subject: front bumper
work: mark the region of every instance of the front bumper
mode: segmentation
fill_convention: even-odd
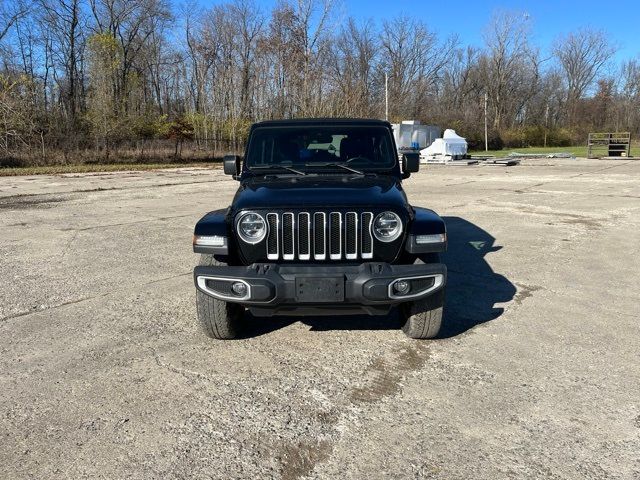
[[[256,315],[265,316],[290,313],[294,314],[355,313],[384,314],[393,305],[423,298],[440,291],[446,283],[447,267],[443,264],[393,265],[386,263],[370,262],[357,265],[286,265],[262,263],[248,266],[197,266],[194,271],[194,279],[197,289],[208,295],[226,301],[244,304]],[[405,294],[398,294],[392,286],[399,280],[406,280],[410,285],[410,290]],[[230,286],[238,281],[246,286],[242,295],[235,294]]]

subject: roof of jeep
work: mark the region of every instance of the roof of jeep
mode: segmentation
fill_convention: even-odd
[[[390,127],[390,123],[384,120],[355,118],[300,118],[298,119],[290,119],[270,120],[258,122],[253,124],[252,128],[264,126],[288,126],[311,125],[325,125],[346,124],[372,126],[381,126]]]

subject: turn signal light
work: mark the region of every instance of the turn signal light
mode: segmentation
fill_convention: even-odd
[[[216,236],[218,235],[210,236],[204,236],[194,235],[193,240],[193,245],[205,246],[222,247],[226,246],[227,238],[224,236]]]
[[[416,236],[416,244],[423,244],[444,243],[446,240],[446,232],[441,234],[419,235]]]

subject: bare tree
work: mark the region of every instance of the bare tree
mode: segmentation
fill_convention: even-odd
[[[7,7],[4,3],[0,4],[0,43],[2,41],[16,22],[21,18],[26,15],[28,11],[28,7],[20,1],[12,4]]]
[[[602,31],[583,29],[557,39],[551,52],[556,61],[547,63],[529,37],[533,24],[524,13],[497,12],[485,30],[483,48],[460,45],[456,37],[443,38],[426,23],[403,15],[377,23],[344,18],[334,9],[333,0],[282,0],[273,7],[264,7],[256,0],[223,0],[208,8],[191,0],[174,16],[172,0],[0,0],[0,121],[3,138],[0,153],[5,156],[28,155],[41,158],[58,153],[82,157],[90,144],[98,145],[102,153],[123,155],[151,141],[153,155],[169,145],[168,159],[175,157],[175,132],[193,132],[196,148],[190,150],[191,135],[179,135],[185,142],[185,155],[242,148],[251,122],[260,119],[305,116],[383,117],[385,79],[388,75],[391,120],[413,118],[455,128],[473,142],[482,137],[485,92],[489,98],[489,115],[496,147],[502,138],[513,146],[575,141],[592,128],[622,128],[640,132],[640,69],[635,59],[616,66],[615,75],[607,69],[614,50]],[[88,38],[95,39],[87,52]]]
[[[485,90],[485,83],[479,67],[480,50],[472,47],[463,47],[454,49],[451,55],[450,60],[444,68],[441,80],[436,86],[437,92],[433,100],[430,104],[430,121],[436,121],[444,125],[448,125],[455,128],[468,135],[474,135],[476,129],[479,133],[482,123],[483,101]]]
[[[327,63],[327,56],[329,37],[329,19],[333,4],[331,0],[299,0],[294,4],[287,2],[280,3],[273,11],[267,39],[265,43],[265,52],[271,57],[273,66],[271,70],[275,90],[280,92],[283,86],[286,93],[277,94],[279,98],[278,106],[281,113],[296,116],[311,116],[320,114],[323,109],[322,99],[324,95],[325,80],[324,69]]]
[[[620,95],[621,103],[620,108],[622,117],[621,122],[627,128],[631,130],[636,134],[640,133],[640,59],[632,59],[622,64],[620,71],[621,84],[620,91]]]
[[[524,100],[534,93],[535,86],[538,76],[539,61],[537,51],[531,48],[528,40],[529,28],[529,20],[528,16],[519,12],[497,12],[493,17],[484,35],[487,51],[481,60],[485,86],[493,112],[493,126],[498,131],[503,125],[505,115],[510,108],[509,102],[519,98]],[[522,108],[522,103],[512,112],[517,114]]]
[[[334,41],[334,47],[329,62],[332,74],[332,81],[336,89],[335,102],[331,112],[336,115],[359,116],[373,116],[380,113],[380,109],[375,107],[372,89],[376,63],[378,59],[379,47],[372,23],[368,21],[359,26],[353,18],[349,18],[346,25]]]
[[[436,34],[430,30],[424,23],[402,15],[390,21],[384,21],[380,37],[382,56],[378,71],[378,82],[382,85],[384,74],[388,74],[389,84],[389,99],[392,106],[390,116],[397,119],[408,115],[417,118],[421,116],[421,109],[430,91],[439,81],[450,58],[450,55],[455,49],[458,40],[454,37],[447,39],[444,43],[440,43]]]
[[[104,159],[109,160],[112,143],[125,123],[117,101],[113,94],[113,85],[119,73],[119,67],[121,63],[122,51],[121,45],[111,36],[107,33],[95,34],[90,37],[88,43],[88,57],[90,89],[89,93],[87,117],[92,126],[97,151],[101,149],[104,153]]]
[[[257,45],[262,37],[265,19],[257,5],[251,0],[236,0],[229,6],[230,20],[234,25],[237,37],[234,42],[237,52],[237,65],[240,76],[240,106],[239,117],[244,118],[250,118],[253,112],[251,111],[252,81],[255,77],[254,70]]]
[[[122,51],[122,60],[116,82],[114,86],[114,93],[119,100],[123,102],[128,92],[132,72],[140,72],[144,70],[142,58],[150,43],[149,40],[165,27],[172,18],[169,7],[166,0],[90,0],[91,9],[94,19],[97,33],[108,33],[120,43]],[[125,109],[129,107],[124,102]]]
[[[64,92],[62,98],[62,104],[69,121],[69,128],[75,129],[78,112],[78,103],[82,100],[81,95],[82,79],[82,66],[85,43],[84,20],[80,0],[39,0],[42,13],[41,20],[54,41],[50,45],[52,56],[52,61],[55,66],[54,71],[54,76],[61,92]]]
[[[584,28],[576,32],[572,32],[556,40],[553,47],[553,52],[559,63],[564,74],[567,85],[567,105],[569,126],[574,124],[577,104],[594,82],[616,50],[603,31]]]

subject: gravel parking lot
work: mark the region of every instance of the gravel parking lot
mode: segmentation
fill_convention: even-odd
[[[450,270],[444,336],[434,341],[412,341],[399,330],[398,318],[349,317],[252,319],[245,339],[223,342],[210,340],[197,329],[191,271],[197,259],[190,247],[193,225],[207,211],[228,205],[238,184],[218,171],[198,169],[147,172],[0,178],[0,478],[209,478],[356,479],[401,478],[468,479],[473,478],[640,479],[640,161],[543,159],[525,161],[519,166],[427,167],[404,183],[413,204],[433,208],[448,221],[450,248],[444,260]]]

